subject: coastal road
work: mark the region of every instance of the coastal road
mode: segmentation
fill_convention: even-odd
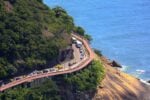
[[[56,71],[57,72],[44,73],[38,74],[31,76],[22,78],[18,80],[13,81],[0,87],[0,92],[4,91],[5,90],[20,84],[27,82],[32,82],[30,81],[35,80],[41,78],[53,76],[58,75],[70,73],[77,71],[87,66],[94,58],[94,53],[92,49],[90,47],[87,41],[88,40],[86,40],[83,38],[77,35],[73,34],[71,35],[76,38],[81,41],[82,41],[83,44],[85,48],[87,53],[88,53],[88,56],[80,62],[76,64],[74,64],[76,65],[68,69],[64,70]]]

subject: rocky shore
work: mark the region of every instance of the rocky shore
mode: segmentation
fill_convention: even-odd
[[[93,100],[150,100],[150,94],[149,96],[150,90],[150,86],[145,84],[138,79],[132,76],[120,71],[117,67],[112,66],[112,65],[109,60],[102,56],[103,57],[97,57],[97,59],[98,59],[102,62],[105,67],[106,71],[106,76],[102,83],[98,88],[97,92],[94,97]],[[117,63],[112,63],[115,64]],[[120,67],[119,65],[118,67]]]
[[[109,63],[108,64],[113,67],[122,68],[121,63],[120,65],[117,61],[113,60],[114,61],[109,61]]]
[[[111,66],[112,67],[120,69],[124,68],[122,66],[122,65],[117,62],[117,61],[114,60],[110,61],[112,60],[105,58],[105,57],[103,58],[107,59],[107,64]],[[138,78],[136,78],[145,84],[150,85],[150,80],[146,81],[142,80]]]

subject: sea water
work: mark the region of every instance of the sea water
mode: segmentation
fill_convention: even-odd
[[[69,14],[73,17],[76,24],[77,25],[82,26],[86,31],[89,34],[93,37],[92,46],[94,48],[101,50],[103,54],[104,55],[109,58],[117,61],[120,63],[124,66],[123,71],[124,71],[139,78],[146,80],[150,80],[150,0],[44,0],[44,3],[51,7],[60,6],[66,9]]]

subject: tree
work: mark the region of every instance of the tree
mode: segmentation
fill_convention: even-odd
[[[74,30],[76,33],[82,36],[84,36],[85,32],[83,28],[79,26],[77,27],[75,27]]]
[[[60,100],[59,90],[57,86],[54,81],[50,80],[46,80],[44,83],[39,86],[32,88],[24,88],[20,87],[20,86],[14,89],[13,89],[6,91],[5,92],[0,94],[0,100]]]
[[[74,23],[72,17],[70,17],[64,9],[60,7],[56,7],[52,9],[48,8],[47,7],[46,5],[41,2],[44,0],[6,0],[9,1],[11,6],[13,7],[12,12],[7,12],[4,3],[5,0],[0,0],[0,53],[0,58],[6,59],[5,60],[5,64],[6,65],[2,64],[2,69],[0,74],[0,78],[8,77],[12,75],[13,74],[20,74],[19,69],[22,69],[22,71],[26,70],[27,71],[32,69],[33,70],[41,66],[45,66],[47,64],[52,60],[57,58],[59,54],[59,50],[65,48],[69,44],[67,40],[65,39],[66,33],[70,34],[74,27]],[[61,13],[59,18],[55,17],[57,12]]]
[[[66,83],[70,85],[72,88],[73,86],[73,90],[78,91],[84,91],[82,92],[89,90],[96,90],[98,84],[103,80],[105,73],[103,66],[100,62],[95,60],[96,61],[94,61],[89,65],[87,66],[89,67],[85,69],[77,73],[78,74],[68,75],[67,79],[66,77],[65,79]]]
[[[38,2],[43,3],[43,0],[37,0]]]
[[[96,49],[94,49],[94,51],[97,55],[102,56],[102,54],[100,50]]]
[[[90,35],[86,34],[84,36],[89,42],[92,41],[92,37]]]

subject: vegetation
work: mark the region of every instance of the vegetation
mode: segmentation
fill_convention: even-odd
[[[86,38],[89,42],[93,40],[91,36],[92,35],[86,34],[85,33],[84,38]]]
[[[86,68],[83,70],[75,74],[69,75],[69,76],[65,78],[67,84],[68,83],[72,88],[73,86],[73,90],[78,91],[82,91],[95,90],[100,83],[104,77],[105,73],[104,69],[102,65],[99,61],[94,61],[87,67],[89,68]]]
[[[88,40],[89,42],[92,41],[92,37],[88,34],[86,34],[84,29],[82,27],[78,26],[74,27],[74,30],[73,31],[78,34],[82,36]]]
[[[57,86],[52,80],[47,80],[49,81],[46,81],[40,86],[33,88],[24,88],[20,87],[10,90],[9,90],[5,92],[0,94],[0,100],[60,100],[59,90]]]
[[[105,73],[104,69],[102,65],[99,61],[93,61],[88,67],[76,73],[69,74],[66,76],[67,75],[56,76],[51,80],[45,82],[40,85],[40,86],[32,88],[23,88],[19,87],[14,89],[11,89],[0,94],[0,100],[57,100],[61,99],[65,96],[68,95],[67,92],[68,91],[70,91],[72,94],[77,93],[78,93],[79,96],[81,92],[83,93],[89,91],[95,91],[97,87],[101,82],[105,75]],[[64,95],[58,94],[64,92],[61,87],[66,87],[66,89]],[[64,83],[67,86],[63,86]]]
[[[45,66],[49,61],[57,57],[60,49],[64,48],[66,47],[68,43],[65,38],[64,34],[69,33],[73,30],[74,26],[73,19],[69,16],[65,10],[60,7],[58,7],[51,9],[42,3],[42,0],[0,0],[0,32],[0,79],[9,76],[14,75],[20,71],[24,71],[26,69],[34,69],[41,66]],[[58,15],[59,12],[59,17]]]
[[[75,32],[80,35],[83,36],[84,36],[85,32],[85,31],[82,27],[78,26],[74,28],[74,32]]]
[[[84,36],[86,38],[90,41],[92,40],[91,36],[86,34],[83,28],[74,26],[73,19],[67,13],[64,9],[60,7],[50,8],[43,4],[42,0],[0,0],[0,41],[0,79],[12,76],[22,72],[26,70],[33,70],[37,68],[45,66],[52,60],[58,57],[59,51],[65,48],[69,44],[67,39],[71,32],[73,31],[80,35]],[[88,67],[78,72],[72,73],[67,75],[60,75],[62,79],[58,81],[57,79],[59,76],[54,77],[54,78],[43,83],[39,86],[33,87],[28,88],[19,86],[13,89],[8,90],[3,93],[0,93],[0,100],[59,100],[62,98],[62,94],[61,86],[65,83],[69,88],[72,93],[79,91],[82,92],[88,91],[95,90],[104,77],[104,69],[102,65],[99,61],[93,61]],[[66,92],[67,95],[67,91]]]
[[[96,49],[94,49],[94,51],[98,56],[102,56],[102,54],[100,50]]]

